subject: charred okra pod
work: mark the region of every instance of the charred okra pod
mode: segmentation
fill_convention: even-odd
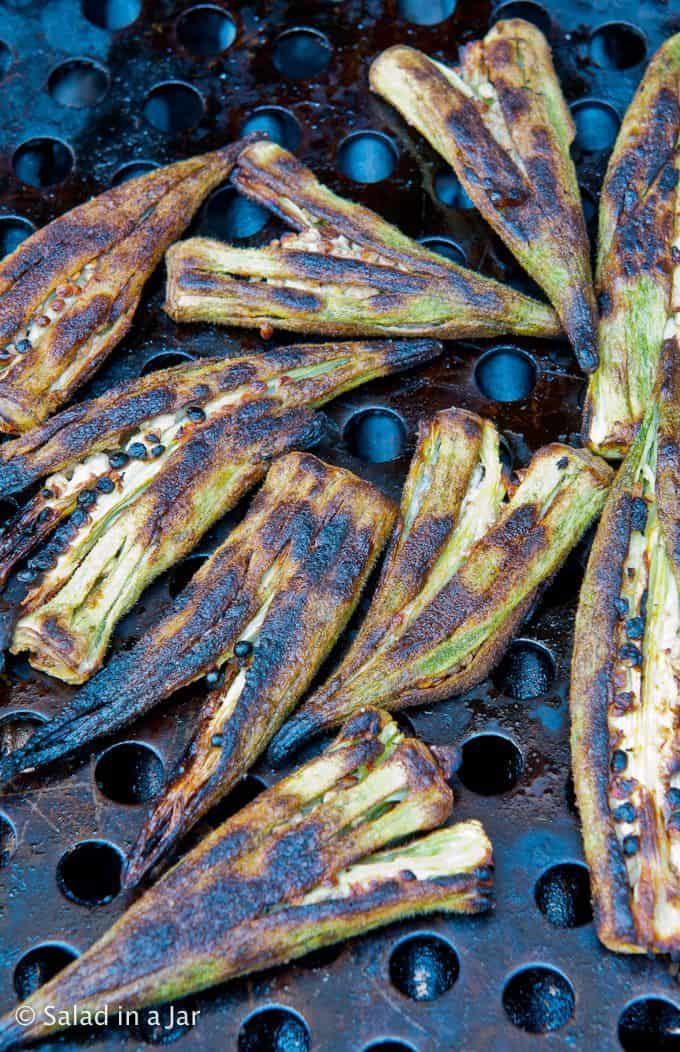
[[[680,495],[680,383],[677,340],[671,340],[662,354],[659,399],[649,407],[635,441],[622,466],[604,510],[586,572],[577,617],[571,681],[572,761],[599,938],[608,948],[623,952],[679,954],[680,950],[680,704],[678,677],[680,666],[679,521]]]
[[[114,390],[93,401],[66,410],[31,433],[1,447],[0,454],[0,491],[6,494],[48,475],[41,491],[0,534],[0,583],[13,566],[40,542],[46,541],[22,573],[31,581],[12,640],[12,651],[28,650],[32,664],[69,682],[82,683],[101,665],[113,627],[151,581],[190,550],[202,534],[265,474],[268,458],[314,442],[321,427],[300,407],[317,405],[362,382],[429,359],[439,352],[439,344],[425,340],[367,344],[331,344],[283,349],[250,359],[209,360],[157,373]]]
[[[233,181],[240,191],[268,207],[298,231],[259,249],[238,249],[213,240],[197,238],[176,244],[167,254],[168,277],[166,310],[177,322],[202,320],[262,329],[263,333],[278,329],[348,336],[375,335],[458,337],[522,333],[548,337],[559,331],[559,322],[551,308],[433,253],[366,208],[339,197],[318,182],[312,172],[279,146],[265,141],[245,150]]]
[[[24,432],[47,418],[101,365],[130,327],[144,284],[170,244],[180,236],[206,195],[228,176],[243,143],[236,143],[221,150],[164,167],[108,191],[55,220],[28,239],[0,263],[0,432]]]
[[[404,737],[385,713],[369,710],[356,715],[327,751],[263,794],[206,838],[130,908],[93,947],[25,1002],[35,1010],[35,1023],[22,1029],[13,1013],[0,1023],[0,1050],[40,1038],[60,1028],[60,1010],[77,1002],[80,1014],[110,1006],[140,1008],[187,995],[236,976],[287,962],[315,949],[405,917],[434,911],[474,914],[489,909],[493,868],[491,844],[479,822],[469,821],[416,838],[404,846],[380,850],[386,844],[440,825],[450,813],[453,799],[434,758],[424,743]],[[53,1024],[45,1014],[46,1005],[53,1006]]]
[[[596,307],[591,275],[589,245],[575,169],[569,152],[576,130],[555,73],[548,43],[538,28],[520,19],[497,22],[484,39],[464,47],[459,67],[451,68],[407,46],[393,46],[374,60],[370,72],[370,86],[396,108],[451,165],[476,207],[552,301],[583,369],[590,372],[598,365]]]
[[[375,488],[342,469],[329,467],[311,455],[292,454],[275,463],[245,518],[191,580],[151,636],[126,653],[122,653],[69,702],[58,717],[39,727],[25,746],[0,760],[0,781],[5,781],[17,772],[42,766],[136,718],[173,692],[205,675],[224,679],[207,699],[205,712],[182,768],[148,821],[128,872],[129,884],[246,771],[300,697],[353,611],[365,580],[394,523],[395,508]]]
[[[507,503],[498,450],[498,435],[492,424],[457,409],[438,414],[421,432],[404,492],[401,521],[386,560],[385,572],[363,630],[336,672],[308,699],[274,739],[269,755],[278,764],[304,739],[340,722],[356,709],[372,703],[391,710],[444,699],[466,690],[484,678],[494,666],[534,602],[539,588],[551,578],[603,505],[612,474],[607,464],[586,452],[555,443],[536,452],[517,489]]]
[[[589,382],[583,425],[584,438],[593,450],[613,459],[622,458],[631,446],[648,407],[655,383],[659,358],[664,338],[672,338],[679,321],[680,232],[678,228],[680,161],[680,34],[675,35],[662,46],[650,63],[624,119],[608,166],[601,197],[596,287],[600,305],[600,366]]]

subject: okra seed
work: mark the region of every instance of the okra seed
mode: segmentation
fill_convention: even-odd
[[[644,622],[643,618],[638,616],[628,620],[626,624],[626,631],[629,639],[639,639],[643,637],[644,631]]]
[[[630,856],[636,854],[639,848],[639,837],[633,834],[629,834],[624,837],[622,844],[623,850],[625,855]]]
[[[253,644],[247,640],[239,640],[234,647],[234,656],[241,659],[248,657],[253,651]]]
[[[629,600],[623,597],[618,597],[614,599],[614,607],[620,619],[623,619],[627,615],[629,608]]]
[[[135,459],[145,459],[147,454],[147,448],[142,442],[133,442],[127,449],[128,456]]]
[[[186,414],[189,419],[193,421],[201,421],[205,420],[205,414],[204,410],[197,406],[192,406],[187,408]]]
[[[214,734],[212,737],[211,743],[213,747],[218,748],[223,745],[223,735],[219,734]]]
[[[635,820],[636,814],[635,809],[630,802],[626,802],[617,807],[614,811],[613,814],[614,821],[619,822],[631,823]]]
[[[29,583],[35,580],[38,576],[37,570],[28,567],[23,569],[17,573],[17,578],[23,582]]]
[[[32,349],[32,342],[28,339],[25,338],[18,341],[15,346],[18,353],[22,354],[26,353]]]
[[[118,451],[109,455],[109,462],[112,468],[119,469],[127,465],[129,461],[129,457],[124,451]]]
[[[211,687],[215,687],[221,684],[223,678],[222,673],[219,669],[214,669],[207,673],[205,679],[207,685]]]
[[[96,481],[96,489],[100,492],[106,494],[113,492],[115,485],[112,479],[107,476],[103,476]]]
[[[44,499],[48,499],[52,498],[53,494],[51,490],[46,487],[42,489],[41,494]]]
[[[556,466],[560,470],[565,470],[569,463],[569,459],[567,456],[563,456],[563,457],[559,459]]]
[[[623,661],[631,661],[634,666],[640,666],[642,662],[642,656],[639,648],[632,644],[628,643],[622,646],[619,651],[619,658]]]
[[[32,558],[29,564],[31,568],[42,572],[52,568],[55,563],[54,557],[50,552],[46,551],[45,552],[41,552]]]
[[[618,749],[613,752],[611,763],[611,767],[614,772],[619,773],[626,769],[628,762],[628,758],[627,754],[624,750]]]
[[[88,516],[84,509],[80,508],[76,508],[70,517],[70,521],[72,525],[79,527],[83,525],[87,520]]]
[[[37,523],[40,525],[44,523],[49,520],[52,516],[52,511],[49,507],[44,507],[40,512],[37,518]]]
[[[680,806],[680,789],[673,787],[668,790],[667,797],[668,801],[671,806],[674,807]]]
[[[160,436],[154,433],[150,433],[145,436],[146,441],[152,444],[156,444],[160,443]]]
[[[161,443],[154,445],[151,449],[151,456],[155,458],[162,456],[165,451],[165,446]]]
[[[78,494],[77,501],[78,505],[82,508],[91,508],[96,502],[96,493],[91,490],[84,490]]]

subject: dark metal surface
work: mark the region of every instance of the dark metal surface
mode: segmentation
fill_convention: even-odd
[[[464,761],[455,783],[456,818],[479,817],[494,841],[497,865],[495,913],[471,921],[437,917],[382,930],[328,954],[199,996],[200,1019],[194,1028],[163,1031],[149,1026],[64,1037],[49,1047],[140,1048],[172,1040],[187,1049],[362,1050],[368,1046],[431,1050],[616,1049],[623,1010],[636,998],[680,999],[669,962],[613,956],[599,947],[590,917],[583,867],[547,870],[583,859],[577,821],[569,791],[567,685],[574,608],[586,546],[582,546],[542,599],[501,669],[467,697],[407,714],[415,730],[428,742],[461,745]],[[434,153],[367,91],[367,64],[385,46],[403,40],[453,61],[458,43],[481,35],[493,17],[490,3],[460,0],[453,14],[431,27],[410,23],[456,7],[452,0],[359,0],[192,5],[207,10],[187,15],[190,3],[115,0],[0,0],[0,167],[0,246],[11,246],[29,221],[38,226],[108,185],[122,166],[132,161],[165,162],[219,145],[235,136],[260,106],[285,107],[278,124],[298,153],[330,186],[377,209],[412,235],[448,237],[473,267],[527,285],[527,281],[475,212],[450,204],[457,188]],[[116,893],[118,855],[135,840],[148,799],[188,738],[201,687],[184,693],[121,735],[0,803],[0,1005],[5,1010],[71,951],[83,951],[124,910],[127,898]],[[397,497],[419,417],[452,404],[487,413],[503,429],[516,464],[549,438],[575,439],[583,380],[565,343],[520,343],[531,358],[492,354],[499,344],[448,344],[443,360],[419,372],[363,388],[328,408],[338,435],[320,454],[348,466]],[[550,22],[557,67],[581,128],[575,156],[591,215],[607,157],[607,147],[652,51],[680,25],[680,10],[674,0],[552,1],[545,6],[515,2],[502,8]],[[96,393],[120,378],[134,376],[159,352],[196,356],[258,347],[257,336],[199,326],[175,327],[161,311],[162,273],[151,281],[132,332],[89,388]],[[12,660],[0,684],[0,736],[7,744],[39,718],[56,713],[70,690],[33,672],[23,660]],[[271,237],[276,225],[226,191],[213,195],[193,229],[256,244]],[[117,632],[115,647],[125,647],[148,630],[182,582],[181,570],[155,583]],[[623,1015],[624,1048],[677,1048],[648,1009]],[[245,782],[241,798],[275,777],[263,762]],[[208,552],[230,525],[225,522],[199,548]],[[389,136],[349,140],[347,134],[369,129]],[[377,407],[397,413],[358,418],[357,412]],[[372,184],[353,181],[351,174],[387,176]],[[649,1020],[638,1044],[633,1017]],[[409,946],[403,939],[417,932],[427,938]],[[286,33],[299,26],[325,35]],[[397,458],[380,464],[366,459],[396,454]],[[250,1018],[273,1005],[279,1014]],[[142,743],[118,752],[114,742]],[[75,899],[111,900],[89,906]]]

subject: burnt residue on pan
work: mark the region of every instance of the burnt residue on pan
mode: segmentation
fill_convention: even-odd
[[[335,191],[368,207],[454,259],[536,295],[535,289],[471,206],[458,181],[423,140],[368,91],[367,68],[381,49],[402,42],[453,63],[459,43],[482,37],[497,15],[528,17],[550,33],[557,70],[579,132],[573,149],[592,240],[602,174],[621,119],[650,55],[680,24],[672,3],[625,0],[575,5],[567,0],[367,0],[288,2],[208,0],[0,0],[0,252],[88,196],[153,167],[216,148],[241,134],[264,129]],[[654,1049],[680,1021],[680,999],[672,965],[643,958],[621,959],[599,947],[591,920],[587,879],[569,779],[567,680],[576,597],[589,544],[584,541],[545,593],[497,669],[468,695],[398,717],[432,745],[456,746],[462,759],[453,780],[455,821],[479,817],[493,842],[497,865],[495,912],[482,918],[409,921],[248,981],[237,981],[191,1001],[200,1014],[194,1027],[165,1012],[166,1029],[143,1017],[135,1028],[76,1036],[74,1046],[111,1050],[177,1042],[177,1048],[344,1052],[457,1048],[522,1050],[549,1031],[552,1048]],[[120,891],[122,856],[136,839],[148,808],[189,738],[207,687],[201,683],[94,749],[0,799],[0,1009],[7,1010],[105,931],[133,897]],[[372,382],[327,407],[335,426],[318,455],[353,470],[398,499],[420,418],[455,404],[492,418],[503,435],[505,462],[520,467],[548,440],[576,442],[585,383],[565,340],[507,339],[446,344],[442,358],[398,376]],[[162,310],[163,268],[149,281],[129,334],[78,398],[104,393],[113,383],[193,358],[247,352],[264,344],[256,334],[202,325],[175,326]],[[71,696],[71,688],[32,671],[22,659],[11,658],[0,682],[0,749],[15,749]],[[239,246],[266,244],[284,228],[226,184],[212,193],[187,233],[226,239]],[[149,634],[168,603],[244,512],[241,506],[208,535],[194,554],[149,589],[115,634],[116,652]],[[262,761],[192,837],[209,828],[279,777]]]

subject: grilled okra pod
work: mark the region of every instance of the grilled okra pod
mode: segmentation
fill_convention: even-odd
[[[124,885],[131,886],[227,792],[249,768],[301,698],[346,625],[371,570],[394,524],[397,509],[371,485],[344,470],[326,465],[313,456],[292,454],[272,466],[262,491],[242,526],[234,531],[208,566],[200,569],[197,587],[216,580],[231,582],[229,605],[215,604],[214,619],[223,618],[222,653],[217,663],[224,681],[209,696],[194,737],[176,772],[146,821],[125,866]]]
[[[261,249],[238,249],[210,239],[194,238],[174,245],[167,255],[168,278],[165,308],[175,321],[206,321],[259,328],[265,333],[277,329],[347,336],[433,336],[446,338],[521,333],[542,336],[554,335],[561,328],[553,311],[546,305],[433,253],[369,210],[335,195],[292,155],[274,143],[262,142],[244,150],[232,180],[239,190],[276,213],[300,233],[290,233]]]
[[[0,759],[0,781],[53,761],[141,715],[177,689],[220,669],[225,682],[208,697],[204,718],[184,765],[184,776],[178,774],[147,825],[129,876],[132,883],[154,859],[248,768],[300,696],[354,609],[366,578],[393,525],[395,509],[375,488],[342,469],[329,467],[311,455],[291,454],[272,465],[263,487],[242,522],[193,577],[154,632],[129,652],[120,653],[66,705],[61,714],[37,729],[24,747]]]
[[[0,582],[4,581],[12,567],[42,541],[46,541],[23,572],[30,584],[12,640],[13,651],[28,650],[32,664],[69,682],[82,683],[101,665],[113,627],[152,580],[190,550],[202,534],[265,474],[268,458],[314,441],[321,427],[301,407],[316,406],[362,382],[430,359],[441,349],[431,340],[305,346],[279,349],[257,357],[205,361],[158,372],[63,412],[32,432],[0,449],[0,490],[4,495],[45,477],[44,487],[0,534]]]
[[[498,451],[498,435],[493,425],[469,413],[451,410],[439,414],[422,430],[404,492],[400,522],[372,610],[354,646],[337,670],[302,706],[276,736],[268,754],[279,764],[302,740],[340,722],[356,709],[372,703],[391,710],[444,699],[465,691],[483,679],[494,666],[534,602],[540,587],[551,578],[603,505],[613,472],[605,462],[585,451],[554,443],[536,452],[516,491],[507,502]]]
[[[29,238],[0,263],[0,432],[24,432],[49,417],[102,363],[130,328],[144,285],[170,244],[180,236],[206,195],[228,176],[245,139],[218,151],[173,164],[115,187],[56,219]]]
[[[659,358],[664,339],[672,337],[680,319],[680,232],[678,228],[680,160],[680,33],[662,45],[650,63],[624,119],[606,172],[601,198],[596,284],[601,314],[599,333],[600,365],[590,380],[584,409],[583,434],[592,450],[615,460],[623,457],[631,446],[649,404],[655,384]]]
[[[372,64],[369,76],[372,89],[392,104],[451,165],[476,207],[552,301],[583,369],[590,372],[597,366],[597,314],[590,267],[589,245],[575,169],[569,152],[576,130],[554,70],[549,45],[540,30],[522,19],[497,22],[484,39],[464,46],[459,67],[451,68],[412,48],[398,45],[385,50]]]
[[[680,526],[680,378],[677,340],[668,341],[661,355],[659,388],[613,486],[596,535],[581,592],[576,627],[571,679],[572,765],[591,882],[598,936],[609,949],[632,953],[678,953],[680,949],[680,704],[677,679],[680,666]]]
[[[368,709],[354,716],[328,750],[264,793],[211,834],[140,898],[92,948],[29,998],[26,1004],[36,1012],[32,1026],[18,1026],[14,1012],[0,1021],[0,1049],[35,1040],[64,1026],[61,1010],[77,1002],[80,1014],[109,1006],[140,1008],[187,995],[234,977],[286,962],[315,949],[405,917],[436,911],[473,914],[489,909],[493,866],[491,845],[479,822],[467,821],[385,850],[385,845],[439,826],[451,812],[452,795],[427,745],[403,735],[387,714]],[[53,1005],[52,1024],[44,1010]]]

